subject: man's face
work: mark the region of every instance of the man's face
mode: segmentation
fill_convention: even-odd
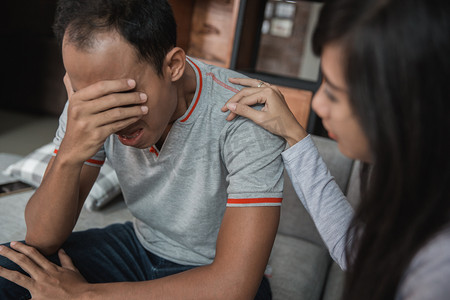
[[[137,82],[134,91],[145,93],[149,99],[145,104],[148,108],[148,113],[135,123],[116,133],[124,145],[140,148],[146,148],[155,144],[160,138],[169,123],[177,118],[177,91],[169,77],[163,71],[163,76],[158,76],[153,67],[145,61],[139,61],[135,49],[116,32],[105,32],[96,34],[94,45],[88,49],[82,51],[65,39],[62,50],[64,65],[72,86],[75,92],[100,81],[122,79],[133,79]]]

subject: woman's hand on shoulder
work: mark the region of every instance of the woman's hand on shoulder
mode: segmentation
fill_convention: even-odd
[[[284,138],[291,146],[307,136],[306,132],[296,119],[290,110],[282,94],[277,87],[256,79],[244,78],[228,78],[231,83],[247,86],[232,97],[227,102],[222,108],[222,112],[231,111],[227,118],[228,122],[232,120],[238,115],[248,118],[260,126],[271,132]],[[265,106],[259,111],[251,107],[258,104]]]

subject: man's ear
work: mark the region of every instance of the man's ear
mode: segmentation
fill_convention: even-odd
[[[170,77],[171,81],[176,81],[180,79],[184,73],[185,69],[186,59],[186,55],[183,49],[178,47],[175,47],[167,53],[165,58],[166,62],[166,67],[168,71],[168,76]]]

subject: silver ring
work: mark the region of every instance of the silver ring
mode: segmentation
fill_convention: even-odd
[[[266,83],[262,81],[261,80],[257,86],[258,88],[265,84]]]

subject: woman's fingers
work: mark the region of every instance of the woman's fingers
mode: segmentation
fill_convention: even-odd
[[[222,109],[223,112],[230,111],[226,119],[229,121],[233,120],[238,114],[249,119],[269,131],[286,139],[291,146],[306,136],[306,132],[298,122],[293,114],[290,110],[282,94],[277,87],[256,79],[242,78],[229,78],[229,82],[242,85],[249,87],[243,89],[227,101]],[[259,111],[250,107],[256,104],[264,104],[264,107]]]
[[[270,84],[269,84],[257,79],[247,78],[229,78],[229,81],[232,83],[250,87],[255,87],[270,86]]]
[[[258,104],[266,105],[268,98],[268,92],[261,89],[250,89],[244,90],[232,97],[225,105],[227,110],[229,110],[232,112],[225,118],[229,121],[233,120],[237,115],[249,118],[255,122],[258,120],[255,118],[263,118],[259,111],[249,107]],[[264,111],[267,111],[267,107],[265,107]],[[270,90],[269,95],[270,97]]]
[[[263,112],[256,110],[245,104],[239,103],[229,103],[228,107],[232,113],[227,117],[227,120],[231,121],[233,119],[238,115],[245,117],[253,121],[258,124],[260,119],[264,118]]]
[[[268,97],[263,97],[264,95],[263,96],[264,89],[258,88],[244,88],[228,100],[222,108],[221,110],[224,112],[229,111],[228,104],[233,103],[240,103],[248,105],[264,104],[267,98]]]

